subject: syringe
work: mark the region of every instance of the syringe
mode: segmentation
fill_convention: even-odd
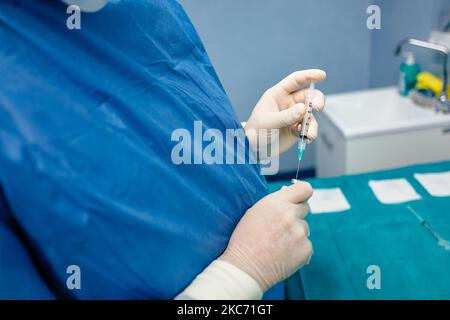
[[[407,207],[410,212],[418,219],[420,223],[437,241],[439,246],[442,246],[446,251],[450,251],[450,242],[445,239],[431,227],[427,221],[420,215],[410,206],[408,205]]]
[[[302,122],[300,136],[300,140],[298,144],[298,160],[300,161],[306,148],[306,144],[307,134],[309,129],[310,121],[312,113],[312,101],[314,97],[315,84],[311,83],[309,87],[308,91],[306,94],[305,105],[307,109],[307,111],[304,117]]]
[[[305,115],[302,121],[300,133],[300,139],[298,143],[298,164],[296,176],[295,180],[297,180],[299,171],[300,163],[302,159],[306,146],[307,134],[309,129],[311,118],[313,108],[312,107],[312,102],[314,97],[315,85],[314,83],[311,83],[308,90],[306,94],[305,103],[307,110]]]

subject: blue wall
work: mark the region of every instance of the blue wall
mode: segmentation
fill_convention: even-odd
[[[399,60],[393,56],[394,47],[400,39],[411,36],[426,39],[431,29],[439,24],[444,12],[450,11],[450,1],[438,0],[266,0],[180,0],[197,29],[203,41],[212,61],[241,121],[245,121],[262,93],[285,76],[295,70],[310,68],[322,68],[327,71],[328,77],[327,82],[318,86],[327,94],[395,84],[398,78],[398,70]],[[368,30],[366,26],[366,9],[371,3],[381,6],[382,30]],[[291,150],[281,157],[281,171],[294,171],[297,165],[295,150]],[[302,168],[310,168],[314,166],[314,151],[311,147],[306,154]]]

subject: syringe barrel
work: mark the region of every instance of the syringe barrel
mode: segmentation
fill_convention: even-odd
[[[307,138],[307,134],[309,129],[312,113],[313,108],[312,107],[312,103],[314,96],[314,91],[315,87],[314,83],[311,83],[307,93],[306,94],[305,104],[306,108],[306,113],[304,117],[303,117],[300,134],[301,139],[302,137]]]

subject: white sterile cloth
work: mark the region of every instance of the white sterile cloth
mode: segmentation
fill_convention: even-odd
[[[415,179],[419,181],[422,186],[427,190],[429,194],[433,196],[440,197],[450,196],[450,171],[445,172],[434,173],[420,174],[414,174]]]
[[[387,179],[385,180],[373,180],[369,181],[369,185],[374,193],[376,197],[381,203],[386,204],[396,204],[416,200],[421,199],[421,197],[406,179]]]
[[[333,188],[329,189],[315,189],[312,197],[308,200],[311,210],[311,214],[327,213],[344,211],[350,209],[351,207],[341,189],[339,188]]]

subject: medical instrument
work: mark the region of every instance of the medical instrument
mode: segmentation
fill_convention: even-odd
[[[295,180],[297,180],[299,171],[300,163],[302,159],[306,146],[307,135],[309,128],[313,108],[312,107],[312,101],[314,97],[315,83],[311,83],[308,90],[306,94],[305,104],[307,111],[302,121],[300,135],[300,139],[298,143],[298,163],[296,175]]]
[[[438,245],[444,247],[445,250],[448,251],[450,250],[450,242],[446,240],[431,227],[425,219],[421,216],[412,208],[408,205],[407,207],[410,212],[416,217],[424,228],[428,231],[429,231],[432,236],[438,241]]]

